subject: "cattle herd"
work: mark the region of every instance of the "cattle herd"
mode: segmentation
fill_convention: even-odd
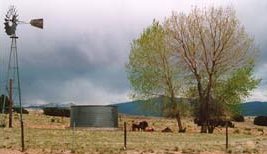
[[[155,129],[151,127],[150,128],[147,121],[142,121],[138,123],[137,123],[133,121],[132,122],[132,131],[140,131],[151,132],[155,131]],[[167,127],[160,132],[174,132],[168,127]]]
[[[132,123],[132,131],[140,131],[151,132],[155,131],[154,128],[150,127],[149,126],[147,121],[142,121],[138,123],[135,123],[133,120]],[[172,132],[172,130],[168,127],[166,127],[166,128],[161,131],[163,132]]]
[[[212,119],[208,120],[209,125],[211,125],[215,127],[220,127],[218,126],[223,127],[225,127],[227,123],[228,125],[228,127],[234,128],[234,124],[230,121],[228,121],[220,119]],[[198,125],[199,126],[201,126],[201,121],[198,119],[194,119],[194,123]]]
[[[233,128],[235,127],[234,123],[228,120],[218,119],[211,119],[206,123],[210,124],[208,125],[214,128],[217,127],[224,127],[229,126],[227,127]],[[152,127],[149,127],[148,122],[146,121],[142,121],[138,123],[132,121],[132,131],[142,131],[151,132],[156,130]],[[254,118],[254,124],[257,125],[263,126],[267,126],[267,116],[259,116]],[[236,122],[243,122],[245,121],[243,115],[242,117],[238,117],[238,120],[232,119]],[[199,126],[201,126],[202,122],[198,119],[194,119],[194,123],[198,125]],[[167,127],[160,131],[163,132],[174,132],[168,127]],[[181,132],[185,132],[187,130],[185,129]]]
[[[133,121],[132,122],[132,131],[143,131],[150,132],[155,131],[154,128],[150,127],[149,126],[147,121],[142,121],[138,123],[137,123]],[[228,127],[234,128],[234,124],[230,121],[226,121],[221,119],[211,119],[210,121],[209,119],[209,124],[213,126],[214,127],[220,127],[218,126],[225,127],[227,123],[228,125]],[[167,127],[160,131],[163,132],[174,132],[168,127]],[[201,123],[198,119],[194,119],[194,123],[198,125],[199,127],[201,124]],[[185,132],[186,130],[186,128],[181,131],[181,132]]]

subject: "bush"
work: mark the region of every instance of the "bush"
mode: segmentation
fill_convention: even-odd
[[[70,109],[66,108],[50,107],[46,107],[48,108],[43,108],[43,112],[45,115],[54,116],[69,117],[70,117]]]
[[[13,112],[20,113],[20,107],[13,107]],[[29,114],[29,111],[25,110],[27,109],[22,108],[22,113],[25,114]]]
[[[232,121],[237,122],[244,122],[245,120],[243,115],[235,115],[232,117]]]
[[[8,97],[8,96],[1,95],[0,98],[0,110],[2,113],[3,107],[4,104],[4,113],[7,114],[9,113],[9,105],[10,101]],[[14,107],[13,105],[12,110],[13,108],[13,112],[18,113],[20,113],[20,107]],[[22,112],[23,114],[27,114],[29,113],[26,109],[22,108]]]
[[[263,126],[267,126],[267,116],[257,116],[259,117],[255,117],[254,120],[254,124],[256,125]]]
[[[258,131],[263,132],[264,131],[263,128],[257,128]]]
[[[232,132],[235,134],[240,134],[240,130],[238,129],[236,129]]]

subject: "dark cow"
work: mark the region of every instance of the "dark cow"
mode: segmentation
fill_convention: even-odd
[[[228,127],[234,128],[234,124],[230,121],[219,119],[210,119],[207,121],[209,125],[215,127],[220,127],[218,126],[222,127],[226,127],[226,124],[228,124]],[[201,122],[199,119],[195,118],[194,121],[194,123],[198,125],[199,126],[201,126],[202,123]]]
[[[212,133],[214,128],[217,127],[226,127],[226,123],[228,126],[229,127],[233,128],[236,126],[230,121],[219,119],[210,119],[206,122],[208,122],[208,126],[211,128],[209,128],[211,133]],[[200,125],[201,127],[202,123],[199,119],[194,119],[194,123],[198,125],[199,127]]]
[[[185,133],[186,132],[186,128],[184,128],[178,131],[180,133]]]
[[[146,131],[144,130],[148,127],[148,123],[145,121],[143,121],[139,123],[139,127],[142,131]]]
[[[168,127],[167,127],[160,132],[174,132]]]
[[[229,127],[234,128],[234,124],[230,121],[228,121],[220,119],[209,119],[207,122],[208,133],[213,133],[215,127],[220,127],[218,126],[222,127],[226,127],[226,125]],[[200,126],[204,123],[202,122],[198,119],[194,119],[194,123],[198,125],[199,126]]]
[[[140,131],[138,130],[146,131],[144,130],[148,127],[148,123],[145,121],[140,122],[139,124],[137,124],[133,122],[132,127],[132,131]]]
[[[132,126],[132,131],[137,131],[138,130],[139,132],[140,129],[138,124],[133,123]]]

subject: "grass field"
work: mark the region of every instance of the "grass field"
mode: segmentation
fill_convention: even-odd
[[[213,134],[200,134],[197,126],[193,124],[192,120],[189,117],[183,120],[187,128],[187,132],[182,134],[177,132],[176,123],[173,119],[124,116],[120,116],[118,129],[74,129],[69,128],[69,118],[65,118],[46,116],[43,115],[39,112],[30,112],[30,114],[24,116],[25,126],[25,137],[26,153],[30,154],[41,153],[125,153],[219,153],[225,153],[225,128],[217,128]],[[236,128],[230,128],[228,153],[267,153],[267,133],[267,128],[253,125],[252,123],[252,119],[247,118],[245,123],[235,123]],[[20,153],[20,133],[18,115],[14,115],[14,128],[0,128],[0,153]],[[142,120],[147,120],[150,126],[151,126],[157,131],[153,132],[134,132],[130,131],[132,121],[140,121]],[[123,133],[122,126],[124,121],[127,122],[128,129],[127,142],[127,150],[123,150]],[[166,127],[169,127],[175,131],[172,133],[163,133],[160,131]]]

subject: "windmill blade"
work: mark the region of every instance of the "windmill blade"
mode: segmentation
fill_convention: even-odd
[[[35,27],[43,29],[43,19],[32,19],[30,22],[31,25]]]

